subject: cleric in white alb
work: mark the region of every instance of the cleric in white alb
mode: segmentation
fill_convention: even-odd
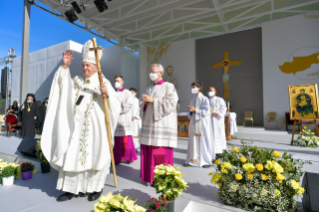
[[[210,87],[208,93],[211,111],[211,119],[212,127],[213,139],[215,154],[217,154],[222,153],[223,149],[227,149],[226,145],[225,126],[224,119],[227,110],[225,101],[221,98],[216,96],[216,91],[214,87]]]
[[[191,84],[192,86],[192,93],[194,96],[190,103],[188,107],[189,110],[188,117],[191,121],[189,127],[189,134],[188,151],[185,166],[196,166],[205,168],[209,168],[211,165],[211,161],[215,158],[213,141],[212,140],[212,132],[210,116],[210,109],[209,102],[208,98],[201,93],[203,86],[201,82],[196,81]]]
[[[150,69],[150,79],[155,83],[148,87],[142,96],[141,108],[142,126],[139,140],[141,145],[141,177],[143,182],[149,182],[153,185],[154,166],[161,164],[168,164],[173,165],[174,161],[173,154],[173,148],[177,146],[177,118],[176,107],[178,100],[178,96],[175,87],[172,83],[166,82],[162,79],[164,69],[161,64],[153,64]]]
[[[139,99],[136,97],[137,91],[135,88],[130,88],[130,90],[134,98],[134,100],[132,108],[132,133],[135,149],[136,149],[140,147],[139,140],[139,136],[141,128],[141,121],[140,112]]]
[[[67,50],[63,55],[63,64],[56,72],[52,83],[44,128],[41,141],[42,150],[52,166],[59,170],[59,175],[57,185],[57,189],[65,191],[57,200],[62,201],[70,200],[77,195],[81,197],[88,195],[88,200],[91,201],[98,199],[102,192],[109,169],[111,161],[109,145],[102,99],[100,94],[103,93],[110,99],[110,106],[109,111],[112,135],[114,132],[120,111],[120,102],[117,94],[107,79],[103,75],[103,81],[104,85],[100,87],[97,71],[96,60],[94,52],[89,50],[93,45],[92,41],[87,41],[83,47],[83,72],[84,78],[76,76],[74,79],[71,79],[69,68],[72,61],[73,51]],[[102,56],[101,49],[98,56]]]

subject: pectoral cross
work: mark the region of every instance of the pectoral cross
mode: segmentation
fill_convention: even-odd
[[[212,64],[212,68],[224,67],[223,68],[223,75],[224,93],[224,99],[229,99],[229,66],[241,65],[241,60],[235,61],[229,61],[228,56],[228,52],[224,52],[224,60],[220,63],[218,63]]]

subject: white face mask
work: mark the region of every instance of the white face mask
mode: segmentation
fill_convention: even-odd
[[[117,89],[121,88],[121,84],[119,82],[115,82],[115,88]]]
[[[135,97],[137,95],[134,93],[131,94]]]
[[[196,87],[191,89],[192,94],[196,94],[198,92],[198,88]]]
[[[46,108],[48,104],[49,103],[45,103]]]
[[[158,77],[157,73],[150,73],[150,75],[149,75],[151,80],[154,81],[155,81],[159,78]]]
[[[209,91],[208,94],[209,97],[213,97],[215,94],[215,92],[213,91]]]
[[[32,103],[34,101],[32,100],[27,100],[27,103]]]

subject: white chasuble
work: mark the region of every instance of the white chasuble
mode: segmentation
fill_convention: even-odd
[[[161,84],[157,84],[149,86],[144,93],[145,94],[154,98],[154,102],[146,104],[141,100],[141,109],[142,127],[139,139],[140,144],[152,146],[169,147],[177,147],[177,119],[176,106],[178,101],[178,97],[177,93],[173,84],[168,82],[164,82]]]
[[[111,159],[106,126],[103,103],[100,91],[100,84],[97,73],[88,78],[84,79],[77,77],[71,79],[69,69],[63,69],[61,66],[55,74],[52,84],[49,99],[47,110],[46,120],[43,131],[41,142],[42,149],[45,156],[53,167],[60,171],[58,183],[58,189],[71,192],[90,192],[90,188],[94,188],[95,181],[99,179],[104,182],[109,169]],[[107,88],[109,96],[110,105],[109,112],[111,132],[113,137],[114,132],[120,112],[120,101],[117,94],[107,79],[103,76],[103,81]],[[74,185],[72,189],[66,185]],[[97,183],[101,186],[101,181]]]
[[[221,98],[216,96],[209,98],[209,99],[211,110],[210,110],[212,115],[215,112],[217,115],[215,117],[211,117],[211,121],[213,137],[213,142],[215,146],[215,154],[222,153],[223,149],[227,149],[226,142],[225,127],[225,123],[224,118],[227,110],[225,101]]]
[[[127,136],[132,135],[132,131],[131,127],[132,123],[131,110],[133,105],[133,101],[134,101],[132,93],[128,90],[127,89],[117,90],[121,103],[121,111],[118,122],[115,132],[115,136]]]
[[[188,114],[188,118],[190,119],[189,132],[188,152],[187,154],[186,163],[187,163],[193,166],[198,166],[200,167],[204,165],[211,165],[211,161],[215,158],[214,147],[212,139],[212,132],[210,116],[210,109],[209,102],[208,98],[201,93],[200,93],[191,100],[190,105],[195,107],[196,111]]]
[[[131,116],[136,118],[132,121],[132,134],[135,148],[139,148],[139,136],[141,128],[141,123],[140,110],[139,101],[135,96],[134,98],[133,105],[131,110],[132,114]]]

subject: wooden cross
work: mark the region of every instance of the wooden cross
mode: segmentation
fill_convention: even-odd
[[[224,52],[224,60],[220,63],[218,63],[212,64],[212,68],[224,67],[223,68],[223,75],[224,93],[224,99],[229,99],[229,74],[228,76],[229,70],[229,66],[241,65],[242,64],[241,60],[235,61],[229,61],[228,52]]]

